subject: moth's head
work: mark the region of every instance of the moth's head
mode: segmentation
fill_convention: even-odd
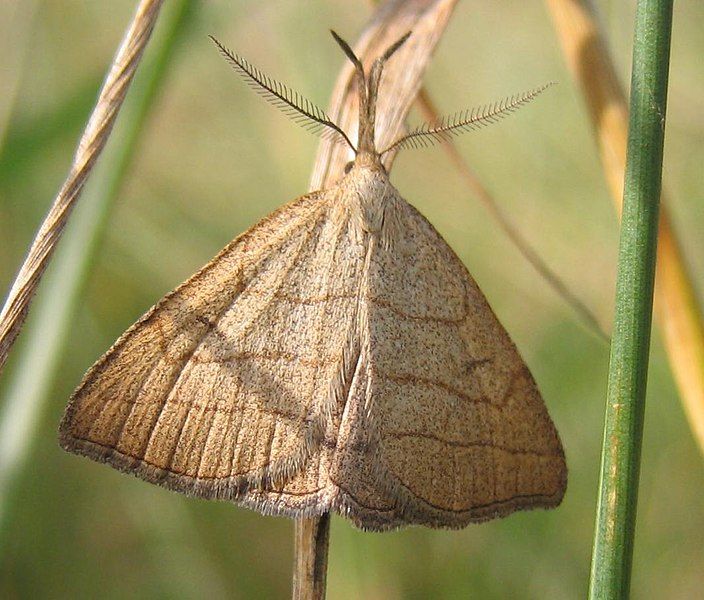
[[[334,37],[354,66],[359,96],[359,139],[356,147],[339,125],[332,121],[325,111],[284,84],[271,78],[240,56],[232,52],[211,36],[223,55],[238,73],[266,99],[311,132],[319,132],[323,135],[331,134],[334,141],[343,141],[355,152],[355,159],[344,168],[346,174],[355,169],[362,169],[377,176],[387,176],[380,158],[387,153],[407,148],[423,147],[449,140],[455,135],[495,122],[528,102],[552,84],[548,84],[482,107],[457,113],[430,123],[424,123],[403,135],[381,151],[376,150],[374,135],[377,97],[382,72],[385,64],[410,36],[410,31],[393,44],[373,62],[368,74],[348,44],[333,31]]]
[[[354,171],[358,173],[365,171],[372,171],[376,174],[382,175],[388,177],[387,171],[381,159],[381,155],[378,153],[373,151],[371,152],[358,152],[353,160],[347,162],[344,168],[344,176]]]
[[[394,43],[380,56],[373,63],[367,75],[364,69],[363,64],[350,47],[336,32],[331,31],[332,35],[355,67],[356,73],[356,80],[359,97],[359,125],[358,142],[355,150],[357,158],[346,166],[345,171],[349,172],[354,167],[378,169],[385,171],[380,158],[380,154],[376,148],[374,134],[377,96],[382,73],[385,64],[394,53],[404,44],[412,32],[407,33]]]

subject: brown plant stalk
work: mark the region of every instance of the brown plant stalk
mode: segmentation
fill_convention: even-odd
[[[420,88],[422,75],[448,22],[457,0],[392,0],[379,4],[353,50],[366,67],[390,45],[408,31],[413,31],[412,36],[385,69],[383,88],[377,102],[376,129],[377,147],[385,147],[395,139],[403,129],[405,119]],[[293,596],[295,600],[319,600],[325,597],[325,585],[329,536],[329,513],[319,518],[297,519],[295,525],[295,547]],[[353,66],[346,60],[332,93],[328,114],[352,139],[356,140],[358,120],[358,105]],[[319,146],[310,183],[310,190],[326,188],[342,176],[344,167],[351,158],[348,147],[323,139]],[[390,169],[395,154],[388,153],[385,166]]]
[[[625,95],[591,3],[587,0],[546,0],[570,70],[581,89],[586,101],[598,146],[604,172],[617,212],[620,216],[626,155],[628,111]],[[667,193],[663,190],[661,200],[655,295],[655,306],[670,364],[690,427],[700,449],[704,454],[704,324],[701,310],[681,248],[667,211]]]
[[[95,107],[81,138],[68,175],[39,229],[11,288],[0,315],[0,372],[3,367],[25,319],[40,280],[52,256],[85,183],[107,141],[152,31],[164,0],[141,0],[132,21],[125,34],[101,90]]]

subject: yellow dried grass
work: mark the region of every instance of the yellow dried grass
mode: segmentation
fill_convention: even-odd
[[[617,212],[620,217],[626,156],[628,113],[626,98],[592,6],[588,0],[545,0],[552,18],[569,68],[583,94],[590,116],[604,172]],[[704,454],[704,327],[701,310],[676,233],[672,227],[667,208],[667,192],[662,189],[655,294],[655,306],[670,364],[690,427],[700,449]]]

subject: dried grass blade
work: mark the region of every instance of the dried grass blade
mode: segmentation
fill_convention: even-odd
[[[569,67],[584,95],[593,125],[606,179],[617,210],[620,216],[626,155],[628,111],[625,95],[591,4],[586,0],[546,0],[547,6],[551,14]],[[701,307],[695,292],[676,233],[673,229],[668,215],[666,193],[662,191],[656,273],[655,304],[670,364],[691,430],[700,449],[704,454],[704,324]]]
[[[189,30],[195,0],[176,0],[162,17],[162,26],[137,78],[134,91],[125,103],[123,120],[118,125],[117,137],[108,148],[101,164],[97,165],[84,195],[84,199],[77,207],[68,226],[67,237],[60,247],[36,297],[32,313],[26,325],[23,343],[17,351],[15,367],[8,375],[6,392],[0,404],[0,555],[6,541],[4,522],[11,518],[16,499],[15,493],[22,476],[32,472],[24,468],[32,449],[38,423],[46,407],[78,305],[108,224],[112,208],[125,180],[125,176],[136,155],[135,151],[145,130],[144,124],[150,116],[173,62],[173,55]]]
[[[54,251],[86,180],[106,143],[156,21],[163,0],[142,0],[118,50],[99,96],[97,103],[80,141],[68,176],[38,231],[26,258],[11,288],[0,316],[0,371],[4,364],[23,323],[39,282]]]
[[[366,67],[390,45],[409,30],[414,34],[386,67],[382,91],[377,102],[376,140],[378,148],[390,144],[403,128],[405,119],[420,88],[422,75],[447,24],[457,0],[392,0],[379,6],[353,49]],[[329,514],[320,518],[298,519],[295,524],[294,599],[320,599],[325,597],[325,581],[329,535]],[[346,62],[337,79],[327,113],[354,140],[356,136],[358,117],[358,105],[352,64]],[[351,157],[347,147],[323,139],[319,145],[310,185],[311,190],[327,187],[342,175],[344,166]],[[386,168],[390,169],[394,156],[391,152],[386,157]]]
[[[366,67],[390,45],[408,31],[412,31],[412,36],[385,67],[382,89],[377,102],[376,131],[375,139],[377,148],[384,148],[391,144],[403,129],[405,120],[420,88],[422,76],[458,0],[392,0],[381,4],[360,37],[354,49]],[[355,141],[357,136],[358,106],[352,65],[346,62],[338,76],[327,113]],[[327,186],[341,176],[344,165],[352,158],[349,149],[339,144],[324,140],[319,145],[310,185],[310,189],[319,189]],[[386,168],[390,169],[395,155],[391,152],[383,158]]]
[[[586,327],[602,340],[608,342],[609,338],[596,317],[582,301],[574,294],[570,290],[554,271],[544,262],[538,253],[511,222],[459,152],[455,143],[448,139],[442,146],[474,195],[485,207],[492,217],[523,256],[539,274],[554,290],[579,315]],[[439,113],[432,99],[426,89],[422,88],[418,96],[418,105],[427,120],[431,121],[439,119]]]

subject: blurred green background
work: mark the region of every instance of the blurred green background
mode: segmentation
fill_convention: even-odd
[[[267,72],[324,106],[344,57],[327,34],[330,26],[354,41],[371,11],[368,3],[327,0],[255,2],[212,0],[197,3],[141,138],[63,348],[57,374],[23,443],[28,453],[20,474],[0,496],[0,598],[283,598],[290,593],[293,522],[259,515],[229,504],[188,499],[60,451],[55,432],[67,399],[83,373],[138,316],[215,254],[229,240],[283,203],[306,191],[317,141],[253,95],[224,63],[206,36],[211,32]],[[413,528],[385,534],[362,533],[340,518],[333,517],[328,578],[329,598],[581,598],[587,590],[609,348],[583,329],[570,310],[532,270],[469,193],[440,148],[403,152],[391,176],[403,195],[428,216],[469,267],[530,365],[564,441],[570,473],[567,495],[557,511],[524,513],[457,532]],[[460,2],[426,76],[427,87],[444,113],[479,105],[554,79],[561,84],[501,124],[460,138],[461,151],[516,224],[547,261],[608,328],[611,320],[618,230],[582,102],[566,68],[546,10],[540,2]],[[106,70],[136,3],[132,1],[25,0],[0,3],[0,287],[4,294],[64,176]],[[650,371],[632,591],[633,598],[704,598],[704,465],[687,427],[656,329]],[[702,70],[704,6],[699,0],[679,0],[675,12],[665,157],[665,186],[672,191],[671,211],[700,292],[704,274],[704,180],[704,79]],[[634,2],[598,2],[623,81],[628,81]],[[28,336],[22,335],[0,381],[0,408],[5,403]],[[86,189],[85,202],[100,192],[98,176]]]

